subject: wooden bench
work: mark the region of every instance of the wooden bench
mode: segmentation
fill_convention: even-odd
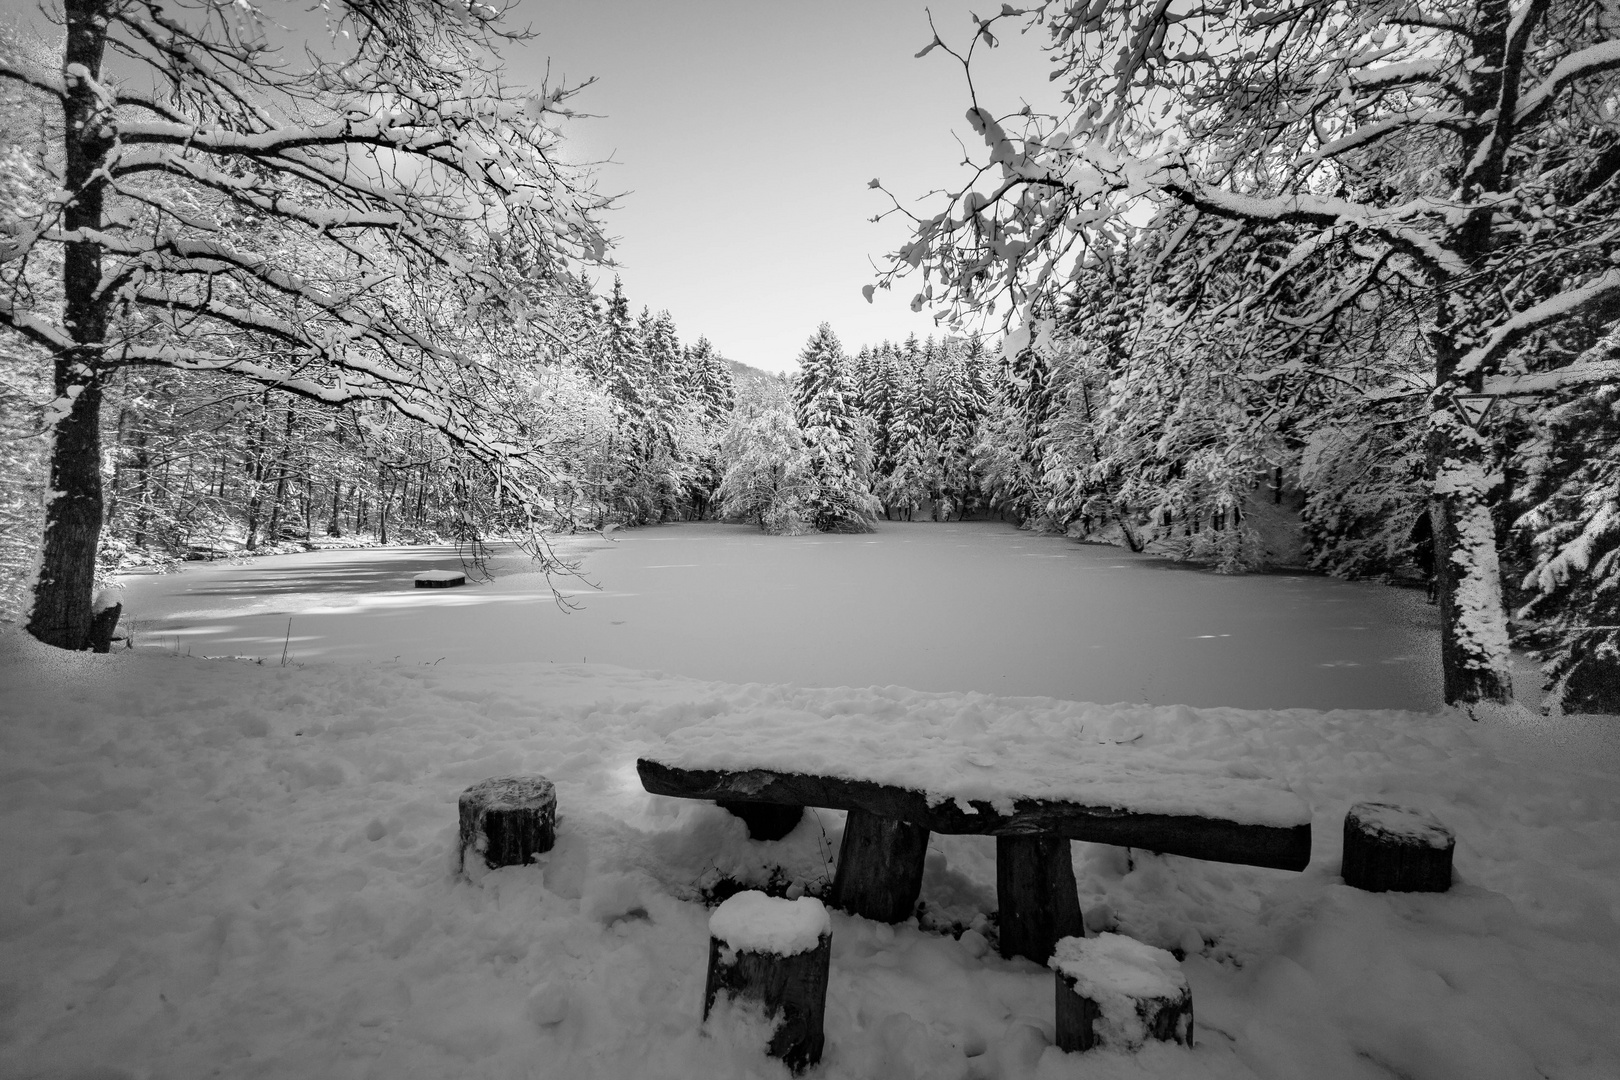
[[[1084,934],[1069,848],[1070,840],[1085,840],[1209,860],[1298,871],[1308,864],[1311,846],[1310,807],[1276,781],[1215,773],[1108,747],[1088,756],[1065,740],[1052,741],[1046,753],[1039,737],[1018,745],[1020,767],[999,768],[982,753],[963,747],[972,789],[982,789],[987,797],[946,796],[926,790],[923,777],[911,784],[794,770],[775,763],[768,767],[740,767],[721,730],[716,738],[688,738],[665,758],[640,758],[636,764],[644,789],[655,794],[715,801],[783,836],[781,807],[822,807],[849,811],[830,901],[847,912],[893,923],[912,916],[919,896],[929,833],[996,835],[1000,952],[1046,963],[1059,939]],[[1064,798],[1020,796],[1021,790],[1073,791]],[[705,767],[706,746],[728,764]],[[952,751],[931,748],[933,768]],[[871,771],[892,774],[905,768],[889,763]],[[1155,795],[1153,784],[1160,779],[1173,796]],[[1111,764],[1125,779],[1112,781]]]

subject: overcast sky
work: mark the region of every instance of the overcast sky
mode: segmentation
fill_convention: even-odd
[[[908,311],[912,287],[879,294],[867,305],[860,288],[872,280],[871,262],[905,239],[901,220],[869,221],[889,204],[867,182],[876,176],[905,201],[957,180],[968,98],[960,67],[940,51],[914,60],[931,35],[922,0],[596,0],[568,3],[523,0],[514,14],[540,36],[506,58],[515,80],[538,86],[549,57],[553,78],[598,78],[574,105],[602,117],[573,124],[567,132],[575,155],[614,160],[601,171],[600,189],[628,192],[608,221],[631,304],[670,309],[685,342],[704,334],[728,357],[771,370],[787,370],[819,321],[829,321],[848,348],[935,330],[931,317]],[[1004,41],[977,78],[983,103],[999,112],[1015,110],[1022,99],[1050,105],[1047,66],[1034,33]],[[973,29],[969,11],[995,12],[998,3],[937,0],[930,5],[943,37],[964,47]]]

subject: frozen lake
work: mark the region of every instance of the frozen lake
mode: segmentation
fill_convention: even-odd
[[[1002,523],[891,523],[869,536],[766,537],[750,527],[707,523],[668,525],[567,542],[600,592],[559,578],[580,609],[559,610],[544,577],[509,559],[494,580],[448,590],[414,590],[413,573],[460,566],[451,548],[331,551],[189,566],[178,575],[127,577],[122,597],[142,649],[280,658],[285,638],[292,662],[340,659],[401,663],[604,663],[732,682],[789,682],[812,686],[877,685],[1196,706],[1431,709],[1440,707],[1437,616],[1418,591],[1300,575],[1224,576],[1114,549],[1024,533]]]

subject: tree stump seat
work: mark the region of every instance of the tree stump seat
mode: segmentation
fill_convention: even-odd
[[[758,890],[736,893],[715,909],[709,921],[710,943],[703,1012],[706,1021],[721,993],[762,1004],[768,1017],[780,1018],[766,1051],[796,1071],[819,1062],[823,1050],[825,1001],[830,968],[831,924],[823,904],[810,896],[791,900],[770,897]]]
[[[1351,807],[1344,821],[1344,850],[1340,873],[1347,885],[1368,891],[1445,892],[1451,886],[1455,836],[1445,825],[1428,812],[1380,802],[1362,802]]]
[[[1050,965],[1055,971],[1056,1045],[1066,1052],[1089,1050],[1099,1045],[1126,1051],[1138,1049],[1150,1039],[1192,1045],[1194,1019],[1190,987],[1173,954],[1118,934],[1104,933],[1092,939],[1068,936],[1057,942]]]
[[[463,571],[440,570],[431,570],[416,574],[413,579],[415,588],[446,588],[466,585],[466,575]]]
[[[831,896],[833,905],[853,914],[885,922],[900,922],[914,915],[919,896],[929,833],[997,835],[997,884],[1002,956],[1022,956],[1045,964],[1059,939],[1084,932],[1068,842],[1077,839],[1232,863],[1301,871],[1309,862],[1311,839],[1308,808],[1300,803],[1298,825],[1264,825],[1226,819],[1213,795],[1209,814],[1168,814],[1037,798],[986,801],[930,800],[923,775],[912,788],[851,778],[769,769],[704,769],[643,758],[636,763],[644,788],[651,793],[694,799],[837,809],[849,811]],[[1243,793],[1264,782],[1232,779],[1229,790]]]
[[[553,783],[541,776],[492,777],[469,787],[458,798],[460,866],[464,873],[469,851],[481,855],[488,869],[527,864],[534,855],[550,851],[555,843],[556,798]]]

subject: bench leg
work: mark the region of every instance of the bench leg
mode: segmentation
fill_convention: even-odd
[[[1044,965],[1051,956],[1057,941],[1065,936],[1085,936],[1070,852],[1070,842],[1066,838],[1036,835],[997,835],[997,886],[999,913],[999,946],[1002,957],[1024,956]]]
[[[859,916],[887,923],[899,923],[913,916],[920,893],[930,830],[913,824],[856,809],[849,811],[840,851],[831,896],[833,906]]]
[[[737,800],[720,800],[716,804],[743,820],[747,826],[750,838],[755,840],[770,841],[780,840],[792,832],[802,817],[804,807],[784,804]]]

